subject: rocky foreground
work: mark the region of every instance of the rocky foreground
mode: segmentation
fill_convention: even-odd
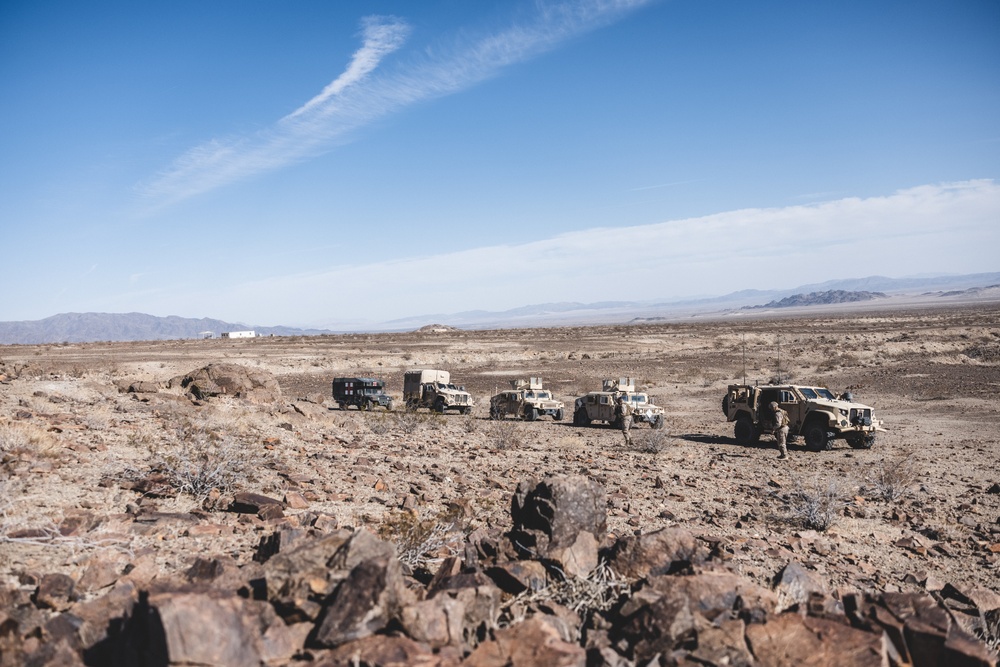
[[[797,562],[790,562],[766,589],[729,568],[716,542],[676,527],[607,542],[605,490],[583,476],[562,476],[521,483],[511,501],[511,527],[506,533],[470,532],[460,543],[434,539],[446,531],[413,521],[406,550],[367,531],[325,527],[321,517],[304,513],[286,518],[282,501],[250,493],[205,501],[269,526],[250,561],[240,565],[231,553],[199,558],[184,574],[165,578],[143,569],[141,559],[120,570],[95,560],[78,581],[61,573],[40,575],[32,588],[0,590],[0,665],[421,665],[519,666],[666,665],[997,665],[997,656],[964,628],[973,622],[998,623],[1000,598],[986,591],[962,591],[946,586],[940,594],[886,593],[876,596],[829,590],[824,582]],[[133,519],[138,522],[163,519],[140,512]],[[101,592],[82,600],[76,589]]]

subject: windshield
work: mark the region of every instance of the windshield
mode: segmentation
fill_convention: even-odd
[[[626,400],[627,400],[638,405],[647,403],[647,396],[644,394],[630,394],[632,395],[627,395]]]
[[[831,400],[836,399],[832,392],[825,388],[816,388],[815,390],[819,395],[820,397]]]
[[[525,399],[551,399],[551,394],[547,391],[529,391],[525,393]]]

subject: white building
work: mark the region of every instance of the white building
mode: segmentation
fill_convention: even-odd
[[[249,331],[245,331],[221,332],[221,338],[252,338],[256,337],[255,331],[251,330]]]

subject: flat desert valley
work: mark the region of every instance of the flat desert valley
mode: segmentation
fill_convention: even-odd
[[[432,576],[450,556],[462,558],[470,534],[498,543],[512,527],[511,506],[518,484],[558,477],[591,481],[602,489],[607,528],[601,545],[677,527],[688,531],[711,556],[705,561],[771,592],[787,564],[795,562],[836,606],[848,594],[926,594],[994,650],[1000,574],[1000,304],[969,307],[824,313],[820,315],[634,325],[476,331],[450,330],[400,333],[0,347],[0,503],[0,586],[9,600],[33,598],[41,622],[131,583],[143,591],[191,578],[192,566],[222,557],[233,571],[260,566],[261,543],[282,529],[324,534],[365,530],[410,552],[404,577]],[[746,378],[749,383],[777,380],[852,392],[856,401],[872,406],[885,428],[871,449],[853,449],[840,439],[829,452],[808,452],[800,439],[789,444],[790,460],[782,463],[770,435],[753,446],[739,446],[719,405],[727,387]],[[331,380],[339,376],[381,377],[401,407],[403,372],[415,368],[443,368],[477,400],[471,415],[340,410],[331,399]],[[635,425],[631,447],[610,425],[573,426],[572,400],[624,375],[666,410],[666,429]],[[251,400],[226,396],[195,399],[170,380],[218,362],[236,364],[275,378],[281,393]],[[489,397],[516,379],[540,376],[566,408],[567,419],[493,422],[488,417]],[[638,640],[610,636],[609,647],[589,647],[591,664],[611,664],[612,650],[628,665],[643,658]],[[282,501],[276,515],[233,510],[232,499],[243,492]],[[321,660],[331,648],[307,650],[315,635],[270,661],[273,665]],[[446,649],[425,639],[439,661],[468,659],[491,634]],[[46,576],[66,574],[74,589],[46,605],[37,603]],[[8,657],[40,651],[39,633],[21,638]],[[661,664],[739,664],[735,661],[675,662],[660,651]],[[580,631],[575,641],[584,648],[601,628]]]

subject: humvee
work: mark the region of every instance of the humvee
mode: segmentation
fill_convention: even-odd
[[[746,445],[757,442],[761,435],[761,412],[767,412],[770,402],[777,402],[789,415],[789,436],[802,436],[808,449],[815,451],[830,450],[835,439],[845,439],[852,448],[868,449],[874,445],[876,432],[883,431],[882,421],[875,419],[873,408],[853,401],[848,393],[838,397],[827,388],[796,385],[767,385],[763,386],[730,385],[721,405],[729,422],[735,422],[734,435],[737,443]]]
[[[384,391],[384,382],[374,378],[341,377],[333,379],[332,386],[332,394],[340,409],[345,409],[350,405],[356,406],[360,409],[371,410],[377,406],[382,406],[391,411],[392,407],[392,399]]]
[[[511,380],[511,389],[499,393],[493,396],[490,401],[490,418],[496,420],[512,415],[524,420],[533,421],[544,415],[552,416],[555,421],[561,421],[564,416],[564,403],[553,398],[551,392],[544,389],[541,378],[532,377],[527,380]]]
[[[423,406],[443,414],[447,409],[456,409],[463,414],[469,414],[474,404],[471,395],[461,386],[450,383],[450,372],[441,370],[425,369],[408,371],[404,373],[404,389],[403,396],[407,410],[415,410]]]
[[[631,403],[634,422],[646,422],[654,429],[662,428],[665,422],[664,409],[651,403],[646,393],[637,392],[633,378],[623,377],[616,379],[606,379],[602,381],[602,391],[589,393],[575,400],[573,420],[573,424],[579,426],[588,426],[594,421],[603,421],[616,426],[620,426],[616,413],[616,401],[619,395]]]

